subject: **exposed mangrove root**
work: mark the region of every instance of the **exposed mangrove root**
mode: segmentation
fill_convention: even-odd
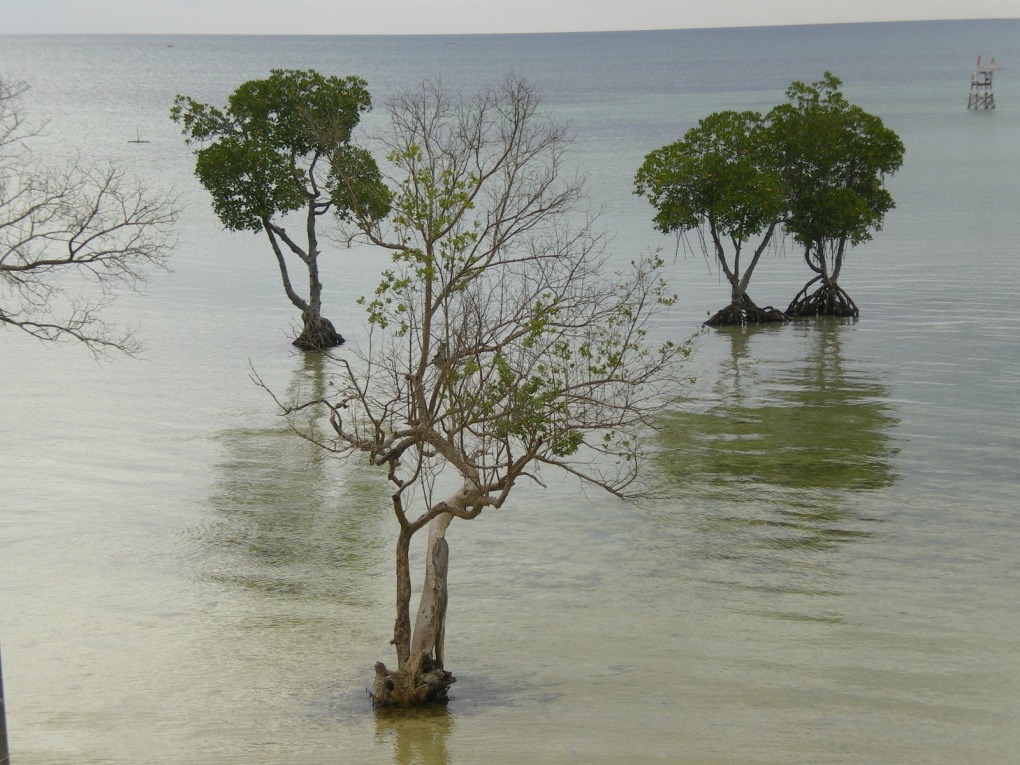
[[[371,694],[374,707],[409,707],[432,703],[442,703],[448,700],[448,689],[457,679],[443,668],[446,612],[448,599],[447,588],[449,557],[449,547],[444,535],[453,515],[445,514],[433,520],[430,526],[426,573],[417,620],[408,652],[399,669],[390,672],[381,661],[375,665],[375,680]],[[398,648],[398,659],[402,653]]]
[[[751,299],[744,295],[739,302],[734,302],[718,312],[705,322],[706,326],[732,326],[753,323],[786,322],[789,318],[787,315],[771,306],[767,306],[763,308],[758,307]]]
[[[373,707],[409,707],[432,703],[445,703],[448,699],[448,689],[456,680],[452,673],[445,671],[439,663],[425,656],[420,662],[417,672],[406,670],[389,671],[381,661],[375,664],[375,678],[371,695]]]
[[[809,294],[808,290],[815,284],[820,281],[820,277],[806,284],[790,304],[786,312],[790,317],[807,317],[828,316],[852,318],[859,318],[859,310],[852,298],[837,284],[824,282],[814,292]]]
[[[316,351],[323,351],[344,344],[345,340],[335,329],[329,320],[320,316],[314,318],[305,314],[303,332],[293,341],[293,345],[303,350]]]

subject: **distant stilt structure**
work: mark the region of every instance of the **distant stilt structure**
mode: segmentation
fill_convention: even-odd
[[[994,94],[992,89],[993,73],[1004,68],[998,65],[993,57],[989,64],[982,65],[980,55],[977,60],[977,68],[972,74],[970,92],[967,109],[995,109],[995,103]]]

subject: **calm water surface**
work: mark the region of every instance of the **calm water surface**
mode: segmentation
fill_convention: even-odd
[[[0,37],[0,70],[31,82],[25,110],[48,126],[36,149],[44,156],[113,159],[154,184],[178,188],[185,208],[174,271],[117,304],[116,317],[138,326],[150,349],[143,358],[99,365],[78,348],[49,348],[9,332],[0,335],[0,624],[12,755],[17,765],[180,763],[883,763],[1001,764],[1020,760],[1020,658],[1020,544],[1015,497],[1020,477],[1020,272],[1014,250],[1020,235],[1020,21],[565,35],[406,38]],[[714,331],[697,338],[688,405],[664,416],[661,457],[648,469],[670,499],[635,508],[552,479],[548,489],[524,488],[509,508],[451,528],[450,664],[460,680],[449,709],[424,715],[374,716],[365,697],[372,663],[390,658],[393,532],[381,477],[361,466],[336,464],[289,435],[249,376],[251,367],[282,393],[315,391],[325,380],[321,359],[292,353],[287,339],[294,322],[262,239],[222,231],[191,173],[191,156],[166,114],[176,92],[215,102],[274,66],[365,76],[377,102],[417,76],[435,74],[466,89],[512,70],[538,81],[554,114],[570,121],[578,138],[576,155],[621,261],[660,246],[669,258],[681,304],[663,333],[686,338],[728,294],[711,268],[650,229],[648,205],[629,193],[641,158],[714,109],[771,107],[792,79],[813,80],[828,68],[844,79],[847,96],[885,119],[907,145],[907,163],[889,185],[898,203],[883,232],[852,255],[844,283],[862,308],[862,320]],[[354,298],[372,289],[382,261],[371,252],[339,253],[326,276],[328,314],[354,342],[362,325]],[[751,294],[762,304],[784,305],[807,277],[791,246],[763,265]],[[979,52],[1002,62],[992,114],[965,111],[970,68]]]

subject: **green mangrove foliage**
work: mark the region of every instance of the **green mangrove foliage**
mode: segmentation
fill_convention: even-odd
[[[657,211],[653,221],[661,232],[698,233],[702,247],[720,267],[731,287],[731,303],[708,320],[709,325],[735,324],[769,320],[769,310],[759,308],[748,295],[748,285],[759,260],[771,243],[786,211],[781,178],[771,158],[772,146],[766,121],[758,112],[723,111],[705,117],[681,139],[649,154],[635,177],[636,193],[646,196]]]
[[[885,215],[896,205],[884,182],[885,176],[895,173],[902,165],[905,149],[898,135],[884,125],[881,119],[848,102],[838,89],[842,82],[827,71],[822,79],[810,85],[795,81],[787,90],[788,103],[777,106],[769,113],[789,204],[785,224],[796,243],[802,247],[804,259],[814,276],[787,307],[788,316],[820,315],[858,317],[859,307],[837,283],[848,248],[872,239],[872,232],[881,228]]]
[[[265,232],[277,262],[287,297],[302,314],[302,329],[294,344],[305,349],[317,350],[339,345],[345,340],[322,314],[322,286],[319,274],[318,220],[331,212],[338,222],[354,214],[371,219],[387,214],[387,200],[376,163],[367,151],[350,145],[351,133],[372,105],[365,81],[356,77],[323,76],[315,71],[276,70],[268,78],[248,81],[235,89],[223,110],[178,94],[171,110],[171,119],[182,124],[187,143],[197,143],[195,173],[211,196],[214,210],[225,227],[232,231]],[[307,273],[308,289],[303,292],[291,281],[288,255],[302,263]],[[282,226],[285,216],[304,211],[303,236],[293,236]],[[343,184],[336,176],[343,172]]]
[[[788,103],[777,105],[766,116],[758,112],[716,112],[701,120],[679,140],[650,153],[635,176],[635,193],[646,197],[655,208],[654,226],[662,232],[694,237],[703,253],[718,264],[731,286],[731,303],[708,320],[709,326],[783,320],[789,316],[817,315],[858,316],[858,308],[837,283],[848,247],[868,241],[895,204],[883,181],[903,164],[904,146],[896,134],[884,126],[881,119],[846,101],[838,89],[842,82],[827,71],[822,79],[810,85],[795,81],[787,90]],[[777,229],[787,232],[803,250],[805,261],[815,275],[794,299],[785,314],[770,307],[760,309],[748,296],[748,284],[763,253],[776,242]]]

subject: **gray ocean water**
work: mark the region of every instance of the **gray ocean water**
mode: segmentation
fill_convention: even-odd
[[[46,127],[35,151],[47,159],[108,160],[181,196],[183,214],[173,273],[154,277],[145,295],[123,295],[110,317],[135,326],[149,349],[142,358],[98,364],[79,347],[48,347],[12,331],[0,332],[0,633],[12,760],[18,765],[184,763],[516,763],[927,763],[995,765],[1020,761],[1020,536],[1016,496],[1020,487],[1020,217],[1020,21],[971,21],[600,34],[437,37],[0,37],[0,71],[31,83],[23,110]],[[633,174],[647,152],[673,140],[711,110],[772,107],[790,81],[835,72],[851,100],[882,117],[908,147],[905,166],[888,184],[898,203],[875,240],[852,253],[842,282],[861,308],[861,320],[713,331],[697,338],[687,406],[666,416],[661,458],[648,467],[672,500],[632,507],[563,482],[522,490],[506,509],[451,527],[451,586],[447,657],[459,680],[449,709],[425,715],[375,716],[365,694],[375,660],[391,661],[393,531],[382,478],[365,467],[328,461],[288,432],[249,376],[252,367],[278,392],[315,391],[329,370],[288,346],[295,319],[262,238],[223,231],[192,174],[192,156],[166,114],[176,93],[219,104],[237,85],[274,67],[364,76],[376,102],[427,75],[468,90],[514,71],[539,83],[549,109],[577,135],[575,156],[621,263],[661,246],[681,301],[663,332],[683,339],[728,298],[712,267],[651,229],[649,205],[631,194]],[[355,297],[371,291],[384,262],[374,252],[337,250],[325,274],[327,314],[353,343],[363,330]],[[785,305],[808,276],[792,245],[761,265],[750,292],[759,304]],[[978,54],[997,57],[996,111],[966,111],[970,73]]]

